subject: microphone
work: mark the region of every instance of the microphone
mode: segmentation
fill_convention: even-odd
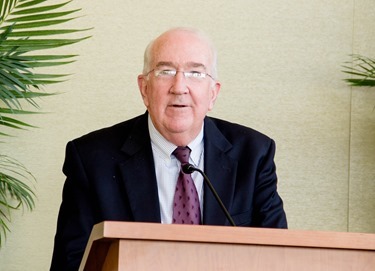
[[[226,217],[232,226],[236,226],[233,220],[228,211],[222,202],[220,198],[209,179],[205,173],[201,170],[188,163],[184,164],[181,166],[183,173],[188,174],[190,174],[194,172],[195,171],[199,172],[202,175],[205,182],[208,186],[213,194],[215,198],[219,204]]]

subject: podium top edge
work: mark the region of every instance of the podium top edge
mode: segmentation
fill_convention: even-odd
[[[197,225],[187,225],[131,222],[105,221],[94,226],[90,239],[91,238],[95,240],[104,239],[121,239],[144,240],[159,240],[170,241],[193,242],[219,243],[282,246],[309,247],[330,248],[352,249],[365,250],[375,250],[375,234],[367,233],[339,232],[295,230],[262,228],[219,226]]]

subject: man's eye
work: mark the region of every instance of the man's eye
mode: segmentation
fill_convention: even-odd
[[[176,72],[175,70],[161,70],[159,73],[159,75],[166,76],[173,76],[177,73]]]
[[[190,71],[189,73],[191,77],[196,78],[202,78],[206,75],[204,73],[197,71]]]

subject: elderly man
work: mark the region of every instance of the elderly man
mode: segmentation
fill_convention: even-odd
[[[105,220],[216,225],[230,225],[224,212],[198,172],[190,174],[180,169],[182,165],[191,165],[205,172],[229,213],[233,222],[238,226],[287,228],[287,223],[282,201],[277,192],[277,179],[274,162],[275,144],[273,140],[250,128],[206,116],[212,108],[220,90],[216,67],[217,59],[216,52],[209,38],[198,30],[186,28],[174,28],[162,34],[148,45],[145,52],[143,73],[138,76],[138,84],[143,101],[147,109],[146,113],[116,125],[96,131],[68,143],[63,171],[67,177],[63,192],[63,199],[59,214],[51,270],[77,270],[91,231],[95,224]]]

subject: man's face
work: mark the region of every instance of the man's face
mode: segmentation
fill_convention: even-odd
[[[187,72],[194,71],[211,74],[212,72],[212,53],[208,44],[196,34],[190,32],[178,30],[170,32],[163,35],[156,40],[152,49],[151,70],[178,70],[175,76],[165,76],[152,72],[148,76],[140,75],[137,79],[144,103],[148,110],[154,125],[159,132],[168,140],[177,145],[186,145],[198,135],[202,126],[204,117],[213,107],[215,101],[220,89],[220,84],[209,76],[200,79],[192,78],[186,78],[183,72]]]

